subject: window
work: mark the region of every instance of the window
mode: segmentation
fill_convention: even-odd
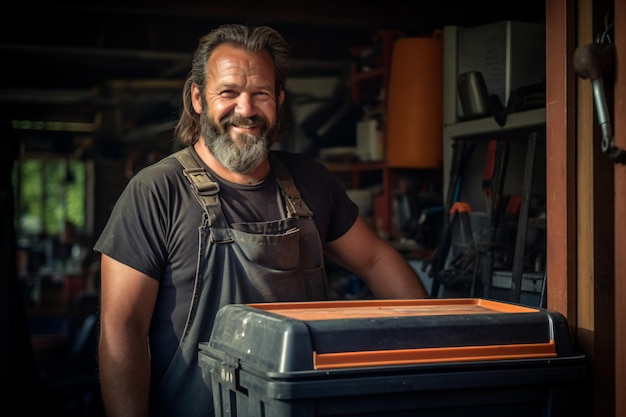
[[[60,278],[64,272],[76,272],[87,255],[86,239],[92,234],[93,162],[79,159],[69,159],[63,156],[33,155],[16,160],[13,169],[12,177],[15,196],[15,217],[14,221],[17,238],[18,258],[18,272],[21,277],[44,272]]]
[[[66,222],[70,222],[79,231],[84,231],[86,224],[86,197],[87,165],[84,161],[58,158],[30,158],[18,160],[15,165],[13,175],[14,189],[16,193],[16,231],[19,236],[35,236],[40,235],[57,236],[62,233]]]

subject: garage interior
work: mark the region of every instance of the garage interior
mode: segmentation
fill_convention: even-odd
[[[380,172],[345,170],[345,163],[353,163],[352,154],[332,153],[353,146],[352,131],[346,136],[358,116],[345,112],[349,124],[336,126],[336,136],[316,136],[316,130],[353,97],[352,70],[366,61],[355,58],[355,49],[379,44],[383,33],[401,33],[403,37],[430,37],[447,27],[469,28],[508,20],[541,24],[566,37],[567,43],[553,40],[559,37],[548,30],[546,41],[549,49],[551,40],[570,55],[562,70],[567,73],[567,84],[560,92],[571,115],[561,121],[544,101],[546,115],[539,124],[512,134],[512,143],[525,143],[535,130],[539,132],[536,182],[544,185],[543,201],[532,200],[532,204],[547,204],[555,185],[562,187],[568,207],[577,206],[577,214],[544,207],[550,221],[534,219],[543,234],[544,249],[532,260],[537,265],[537,287],[521,292],[522,302],[563,312],[581,351],[588,355],[589,367],[584,405],[592,416],[625,415],[626,406],[616,391],[623,389],[626,365],[618,347],[625,337],[615,326],[624,289],[615,283],[623,272],[613,237],[620,220],[602,221],[610,216],[599,208],[616,205],[611,212],[618,219],[620,193],[613,193],[613,171],[623,167],[609,162],[592,139],[587,146],[581,138],[598,136],[589,81],[578,78],[571,68],[571,54],[576,45],[588,43],[606,27],[607,10],[613,10],[611,1],[530,1],[501,4],[445,0],[440,2],[366,1],[360,3],[321,1],[306,6],[282,0],[262,4],[245,0],[228,6],[195,2],[133,1],[121,2],[18,3],[3,18],[0,50],[6,64],[0,87],[0,105],[9,146],[3,166],[14,168],[22,158],[53,161],[70,168],[69,160],[85,163],[87,199],[78,229],[67,231],[62,223],[49,230],[36,229],[51,239],[42,239],[40,264],[25,266],[29,273],[46,265],[44,242],[63,240],[66,232],[74,232],[81,240],[80,258],[90,274],[86,282],[62,278],[46,289],[50,304],[33,303],[31,286],[21,309],[8,315],[6,358],[20,358],[4,393],[33,392],[44,401],[19,405],[37,411],[59,409],[69,416],[99,416],[101,411],[93,390],[91,368],[67,372],[67,364],[57,361],[71,349],[68,332],[75,336],[85,317],[98,306],[93,290],[97,288],[97,260],[84,253],[105,223],[113,203],[130,177],[139,169],[176,148],[170,136],[177,114],[182,86],[198,38],[216,25],[229,22],[274,26],[292,45],[289,77],[291,92],[290,134],[281,145],[284,149],[330,158],[329,163],[358,199],[363,184],[374,184],[372,193],[380,190]],[[444,150],[442,165],[436,168],[393,168],[394,192],[383,205],[384,232],[411,261],[432,291],[435,285],[424,264],[440,245],[444,221],[435,214],[432,223],[416,225],[418,215],[445,203],[445,192],[450,180],[451,150]],[[365,297],[357,279],[330,268],[337,275],[337,297]],[[4,242],[4,264],[13,265],[24,246],[17,229]],[[580,220],[586,212],[574,189],[593,183],[591,221]],[[7,301],[24,290],[18,269],[11,268],[11,279],[5,283]],[[512,171],[523,178],[525,148],[512,147]],[[466,281],[459,287],[442,284],[447,290],[441,297],[472,296]],[[485,161],[479,158],[469,165],[471,182],[479,184]],[[416,211],[411,192],[396,198],[403,187],[420,187],[421,211]],[[1,205],[8,231],[21,205]],[[557,181],[548,163],[556,158],[567,168],[568,175]],[[465,195],[476,207],[485,202],[480,185]],[[575,154],[592,154],[591,167],[577,166]],[[554,157],[555,147],[562,145],[554,137],[579,137],[579,148],[569,138]],[[622,126],[618,106],[613,113],[616,134]],[[547,56],[547,79],[557,58]],[[550,258],[546,253],[556,239],[562,239]],[[31,334],[53,328],[60,334]],[[593,253],[593,262],[582,261],[584,253]],[[75,173],[67,168],[64,179],[71,181]],[[492,295],[508,301],[509,293],[497,293]],[[42,375],[51,377],[36,391]],[[488,144],[484,140],[477,152],[484,153]],[[615,74],[609,71],[608,82],[615,83]],[[508,128],[516,123],[515,115],[510,116]],[[12,169],[4,175],[14,181]],[[614,95],[607,86],[610,105]],[[567,181],[575,176],[578,186]]]

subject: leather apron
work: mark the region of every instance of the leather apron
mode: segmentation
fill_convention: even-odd
[[[151,393],[151,416],[183,417],[214,416],[214,407],[209,375],[204,378],[198,363],[198,343],[209,340],[215,316],[219,308],[227,304],[287,301],[312,301],[328,299],[328,285],[325,272],[321,239],[312,218],[313,214],[302,200],[291,176],[281,162],[272,153],[270,161],[285,203],[286,215],[282,220],[228,225],[219,202],[219,186],[198,163],[189,149],[186,148],[174,154],[185,167],[184,172],[205,211],[203,222],[198,231],[199,246],[198,263],[192,299],[185,328],[174,357],[160,384]]]

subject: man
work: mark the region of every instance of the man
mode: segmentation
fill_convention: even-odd
[[[428,295],[416,274],[395,249],[382,240],[367,225],[336,179],[318,162],[301,155],[269,150],[281,133],[280,114],[284,101],[288,47],[282,36],[269,27],[250,28],[238,25],[225,25],[201,38],[183,92],[183,110],[174,134],[186,148],[137,173],[123,191],[94,249],[101,254],[101,327],[99,341],[99,370],[107,416],[207,416],[213,413],[212,394],[203,380],[198,362],[198,343],[209,339],[216,311],[225,304],[273,301],[299,301],[328,299],[323,255],[358,275],[378,298],[423,298]]]

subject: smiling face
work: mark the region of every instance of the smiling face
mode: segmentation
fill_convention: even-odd
[[[210,56],[207,67],[208,74],[204,96],[197,85],[192,86],[192,101],[194,109],[200,116],[202,135],[206,145],[215,158],[226,168],[236,173],[249,173],[265,160],[272,144],[276,140],[278,131],[278,109],[284,101],[284,91],[276,97],[274,70],[272,59],[267,51],[251,52],[225,44],[217,47]]]

